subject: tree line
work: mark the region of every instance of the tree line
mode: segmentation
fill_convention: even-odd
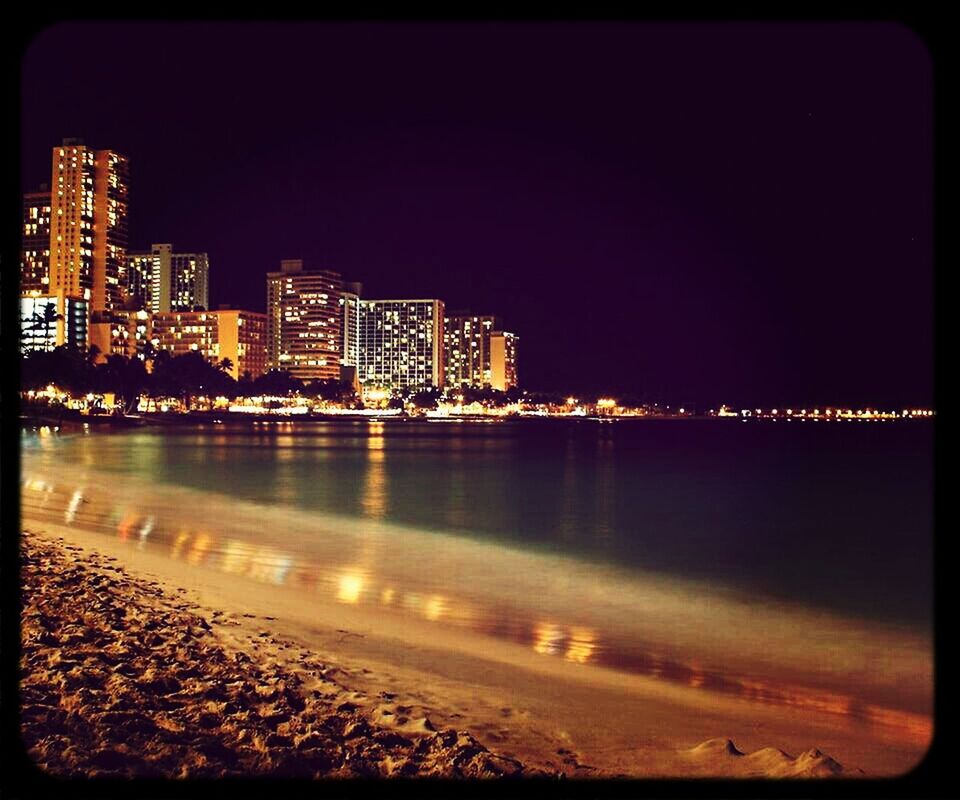
[[[93,346],[85,351],[71,345],[61,345],[49,350],[39,350],[26,353],[21,358],[21,386],[23,390],[37,390],[52,384],[73,394],[113,393],[122,412],[128,414],[135,412],[144,398],[153,403],[162,398],[177,398],[190,410],[198,397],[211,398],[221,396],[231,399],[265,395],[284,396],[296,392],[317,398],[347,402],[356,401],[352,387],[339,381],[330,380],[305,383],[282,371],[271,371],[254,379],[247,372],[237,381],[230,373],[233,366],[228,358],[212,364],[198,350],[177,356],[165,350],[156,351],[148,341],[141,349],[144,358],[112,354],[101,360],[99,347]]]

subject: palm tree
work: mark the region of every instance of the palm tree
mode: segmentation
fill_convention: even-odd
[[[54,303],[50,302],[43,305],[43,313],[34,312],[30,319],[30,323],[22,328],[21,334],[27,331],[35,333],[42,330],[44,334],[43,350],[48,351],[52,350],[50,335],[50,326],[63,318],[57,311]]]

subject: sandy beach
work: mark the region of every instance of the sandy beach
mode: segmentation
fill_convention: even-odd
[[[387,704],[395,710],[371,725],[371,699],[358,694],[336,678],[340,670],[301,650],[296,673],[270,656],[294,646],[275,638],[250,615],[242,619],[213,610],[208,619],[195,604],[162,590],[156,582],[134,578],[112,557],[85,552],[61,541],[45,541],[25,532],[22,554],[25,606],[22,619],[22,732],[29,754],[45,772],[67,776],[218,777],[244,775],[311,777],[431,776],[470,777],[519,775],[526,771],[520,762],[489,751],[464,730],[436,730],[428,718],[401,704],[395,694],[383,692],[376,698],[383,713]],[[244,648],[236,644],[245,634],[258,644]],[[236,629],[233,638],[220,633],[223,628]]]
[[[328,614],[297,621],[295,593],[269,595],[235,576],[177,571],[167,559],[79,529],[28,524],[22,540],[23,587],[22,730],[30,757],[50,774],[176,777],[246,775],[329,777],[757,777],[852,777],[903,774],[923,758],[924,737],[852,725],[848,722],[656,683],[587,666],[573,677],[550,660],[524,662],[507,646],[492,642],[481,654],[437,639],[412,624],[392,639],[354,607],[331,607]]]

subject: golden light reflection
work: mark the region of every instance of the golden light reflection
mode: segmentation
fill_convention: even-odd
[[[585,628],[572,628],[570,634],[570,640],[564,657],[568,660],[578,663],[586,663],[594,653],[595,647],[595,636],[593,631]]]
[[[538,653],[546,655],[554,655],[559,653],[563,637],[563,633],[559,627],[553,623],[541,622],[536,625],[534,632],[534,642],[533,649]]]
[[[126,541],[129,537],[131,529],[137,518],[137,514],[126,514],[118,524],[117,528],[118,538],[122,541]]]
[[[353,573],[348,573],[340,576],[338,586],[337,599],[341,602],[353,604],[359,603],[364,583],[363,579],[360,575]]]
[[[861,703],[858,697],[819,688],[790,685],[707,667],[694,660],[685,663],[666,653],[633,648],[605,638],[601,631],[555,621],[537,620],[508,608],[488,608],[458,599],[456,594],[430,593],[404,590],[404,585],[377,585],[374,554],[379,542],[376,536],[365,537],[349,563],[334,568],[329,562],[301,562],[282,550],[174,527],[176,523],[164,522],[163,514],[138,505],[137,514],[129,510],[133,504],[101,504],[107,495],[85,494],[83,488],[58,487],[53,514],[65,513],[79,525],[107,531],[133,547],[168,548],[171,558],[184,558],[194,566],[203,563],[226,572],[277,585],[286,583],[292,569],[297,583],[349,604],[369,603],[400,608],[421,619],[469,628],[482,634],[507,639],[541,654],[555,656],[568,662],[612,667],[653,677],[700,690],[735,695],[752,702],[838,716],[849,721],[887,727],[926,742],[932,734],[932,719],[927,715]],[[46,500],[55,487],[31,475],[21,482],[27,493]]]
[[[423,607],[423,614],[426,619],[433,621],[439,620],[446,610],[446,601],[443,596],[435,595],[427,599]]]
[[[381,518],[385,516],[387,510],[386,503],[386,484],[384,464],[384,451],[380,449],[369,449],[367,456],[367,469],[365,473],[361,501],[361,505],[364,515],[371,518]]]
[[[422,598],[418,593],[412,592],[401,595],[401,606],[405,609],[418,614],[422,604]]]
[[[186,558],[187,562],[193,565],[197,565],[202,561],[204,556],[210,545],[210,536],[205,533],[200,533],[195,539],[192,547]]]
[[[275,441],[276,445],[273,449],[277,464],[276,480],[274,482],[277,498],[282,504],[293,504],[297,501],[295,473],[297,469],[294,448],[295,441],[294,436],[287,434],[277,436]]]
[[[221,562],[221,568],[224,572],[236,574],[243,574],[247,567],[251,554],[252,548],[248,545],[242,542],[235,540],[228,540],[225,547]]]
[[[247,571],[247,576],[257,581],[279,585],[283,583],[287,572],[292,565],[292,558],[269,547],[258,547],[254,552],[249,562],[249,567]]]
[[[189,533],[184,531],[180,531],[175,538],[171,551],[171,557],[175,559],[179,558],[184,545],[190,537]]]

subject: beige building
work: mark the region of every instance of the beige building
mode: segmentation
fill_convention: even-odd
[[[51,293],[63,292],[67,296],[88,301],[91,315],[119,308],[124,298],[123,281],[126,264],[128,197],[129,192],[128,159],[112,150],[92,150],[77,140],[65,139],[62,146],[53,148],[50,209],[49,284]]]
[[[261,375],[267,370],[267,318],[265,314],[235,309],[221,309],[216,311],[167,312],[150,315],[150,338],[155,348],[178,356],[197,350],[213,363],[218,364],[225,358],[231,361],[230,375],[237,380],[248,372],[253,379]]]
[[[498,325],[495,317],[490,315],[473,315],[466,313],[454,313],[445,315],[444,345],[445,385],[456,388],[464,385],[477,388],[490,387],[492,378],[491,367],[490,334]]]
[[[517,356],[518,335],[504,331],[492,331],[490,337],[490,349],[491,387],[501,391],[505,391],[518,385]]]
[[[342,280],[339,273],[328,270],[307,270],[300,259],[281,260],[281,271],[267,273],[268,367],[287,371],[292,376],[304,381],[340,379],[343,338],[341,328],[343,313],[341,306]]]

